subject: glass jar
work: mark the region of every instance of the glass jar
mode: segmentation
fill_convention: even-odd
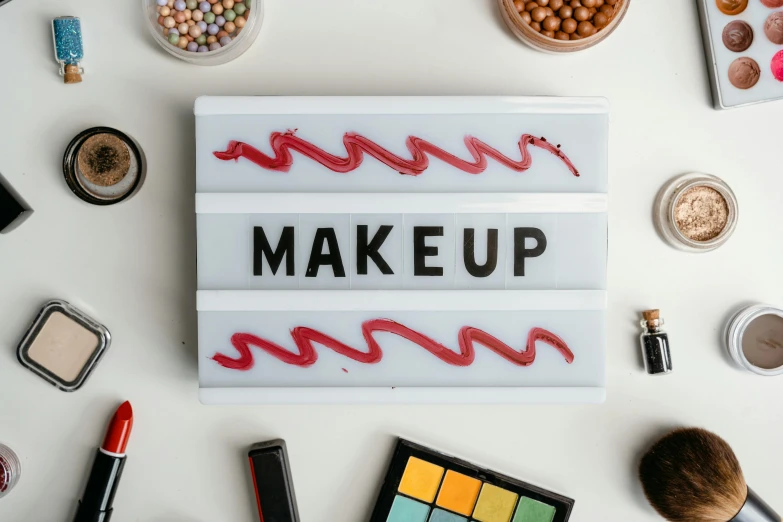
[[[619,0],[615,7],[615,12],[608,24],[592,36],[576,40],[559,40],[542,35],[529,26],[522,18],[514,5],[514,0],[497,0],[503,19],[516,37],[529,46],[540,51],[551,53],[562,53],[579,51],[592,47],[607,38],[616,28],[624,17],[630,4],[630,0]]]
[[[18,481],[21,474],[21,464],[16,454],[11,449],[0,443],[0,498],[6,495],[11,491]]]
[[[242,15],[246,20],[245,24],[231,42],[215,50],[203,52],[195,52],[180,48],[170,42],[164,34],[164,28],[159,23],[159,14],[158,10],[159,4],[156,0],[142,0],[142,6],[147,21],[147,25],[154,40],[165,50],[170,54],[189,63],[199,65],[220,65],[233,60],[243,54],[250,47],[257,37],[260,31],[263,19],[263,0],[238,0],[234,3],[241,3],[248,6],[246,11]],[[198,0],[199,5],[204,0]]]
[[[705,252],[713,250],[724,244],[731,236],[736,226],[738,218],[738,205],[736,197],[730,187],[721,179],[712,175],[700,173],[688,173],[673,179],[663,186],[656,199],[654,210],[655,225],[662,238],[672,246],[681,250],[693,252]],[[725,201],[728,209],[727,221],[722,230],[715,237],[701,241],[695,240],[689,237],[678,227],[675,212],[680,198],[691,189],[696,187],[705,187],[713,189],[719,193]]]

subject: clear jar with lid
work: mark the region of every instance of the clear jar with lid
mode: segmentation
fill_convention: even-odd
[[[630,5],[630,0],[612,0],[615,4],[610,4],[604,0],[586,0],[592,5],[587,9],[589,18],[578,22],[576,18],[565,17],[560,14],[560,9],[571,10],[571,17],[576,8],[571,5],[576,4],[576,0],[557,0],[557,10],[552,10],[550,6],[553,0],[497,0],[502,17],[513,34],[524,43],[533,48],[544,52],[555,53],[563,53],[579,51],[592,47],[607,38],[617,27],[624,17]],[[524,7],[536,4],[543,9],[549,8],[553,13],[547,13],[547,19],[551,16],[555,18],[552,22],[562,29],[562,23],[566,20],[571,20],[571,24],[575,26],[582,22],[592,22],[593,17],[606,5],[611,11],[611,15],[604,18],[605,24],[590,36],[562,40],[542,34],[541,30],[537,30],[525,19],[532,11]],[[568,34],[579,34],[575,29]],[[577,7],[583,7],[580,3]]]
[[[21,464],[16,454],[7,446],[0,444],[0,499],[11,491],[18,481],[21,474]]]
[[[236,58],[248,50],[259,34],[263,19],[263,0],[141,0],[150,33],[158,44],[170,54],[189,63],[200,65],[218,65],[226,63]]]
[[[738,204],[735,194],[724,181],[713,175],[701,173],[687,173],[671,180],[662,187],[657,196],[654,208],[655,225],[662,238],[673,247],[690,252],[705,252],[713,250],[724,244],[731,237],[738,220]]]

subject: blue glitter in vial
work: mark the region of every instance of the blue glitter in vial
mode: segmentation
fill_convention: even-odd
[[[80,21],[78,17],[67,16],[54,19],[52,23],[54,39],[55,54],[58,62],[67,65],[75,65],[83,59],[83,48],[82,35]]]

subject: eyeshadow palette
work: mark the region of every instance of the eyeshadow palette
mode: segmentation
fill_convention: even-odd
[[[783,8],[783,2],[779,0],[698,0],[703,37],[710,75],[714,105],[716,109],[725,109],[783,98]]]
[[[574,500],[440,453],[400,438],[370,521],[371,522],[564,522],[569,519],[574,504]]]

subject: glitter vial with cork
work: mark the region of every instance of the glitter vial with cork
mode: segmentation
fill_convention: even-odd
[[[67,16],[55,18],[52,22],[52,29],[53,33],[55,57],[60,66],[60,75],[64,77],[64,83],[69,84],[81,82],[84,71],[80,64],[84,56],[82,34],[80,21],[79,17]]]
[[[668,336],[661,328],[664,322],[660,317],[659,310],[647,310],[642,313],[643,318],[640,324],[644,330],[640,337],[641,346],[643,355],[646,372],[651,375],[660,374],[666,374],[672,371],[672,363]]]

